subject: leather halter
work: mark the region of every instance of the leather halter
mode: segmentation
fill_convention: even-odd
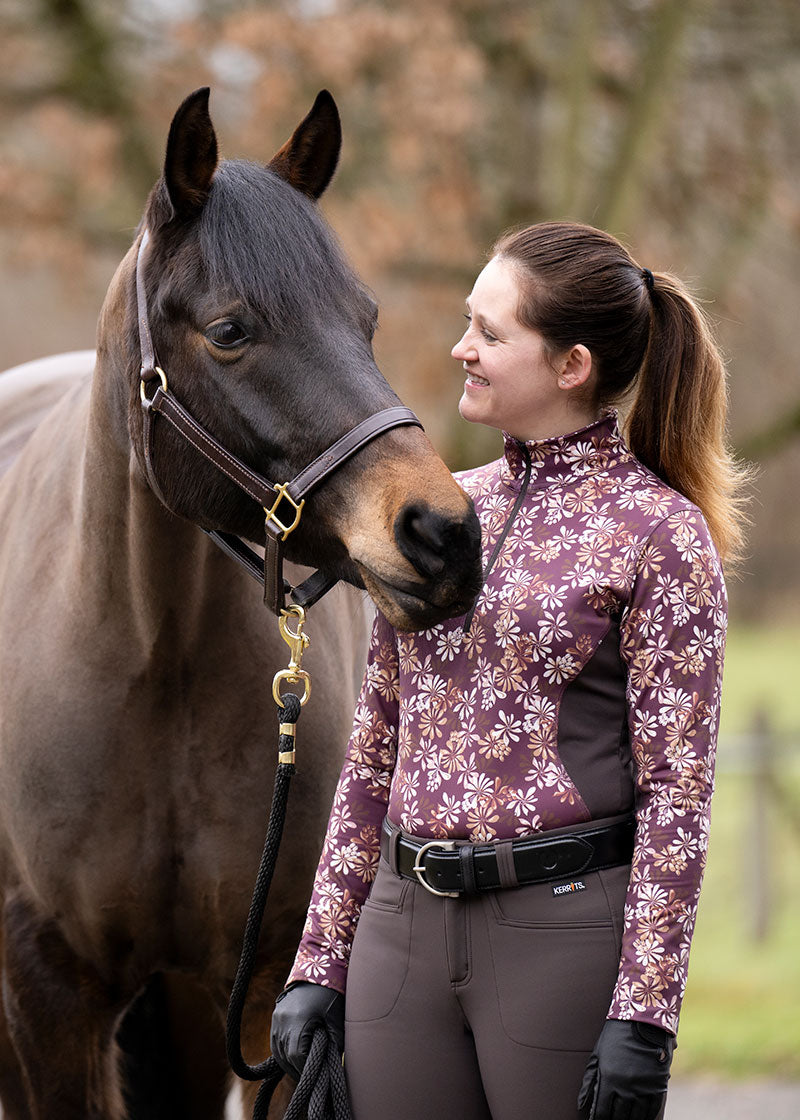
[[[274,484],[255,472],[220,444],[179,402],[169,390],[166,374],[157,362],[148,319],[142,255],[150,237],[145,229],[138,249],[136,269],[136,287],[139,337],[141,354],[140,393],[143,412],[143,450],[148,481],[157,498],[169,509],[156,477],[153,459],[153,439],[155,416],[160,415],[205,458],[262,507],[265,514],[266,546],[263,560],[237,536],[218,530],[205,530],[213,541],[264,585],[264,602],[277,615],[284,609],[287,592],[295,603],[306,607],[315,602],[338,581],[318,571],[294,589],[283,578],[283,543],[299,523],[306,497],[349,459],[378,436],[398,426],[422,424],[409,408],[399,406],[380,411],[362,421],[334,443],[288,483]],[[147,391],[156,381],[157,385],[151,397]]]

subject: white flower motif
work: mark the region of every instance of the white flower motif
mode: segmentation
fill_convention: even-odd
[[[436,635],[437,644],[436,647],[436,655],[443,661],[452,661],[462,646],[464,634],[461,628],[441,632]]]
[[[335,848],[330,854],[330,863],[333,870],[339,874],[346,874],[356,868],[359,858],[359,850],[356,842],[351,842],[341,847]]]
[[[548,658],[545,662],[543,673],[545,678],[553,684],[560,684],[569,679],[574,675],[576,664],[575,660],[569,653]]]
[[[434,810],[434,817],[441,822],[447,830],[452,830],[458,822],[461,814],[462,808],[456,795],[443,790],[439,806]]]
[[[498,720],[492,730],[509,742],[514,743],[520,742],[524,730],[522,722],[513,715],[501,709],[497,712]]]
[[[545,612],[544,617],[540,619],[538,625],[542,639],[549,643],[573,636],[573,632],[568,623],[566,614],[562,610],[556,614],[553,610]]]

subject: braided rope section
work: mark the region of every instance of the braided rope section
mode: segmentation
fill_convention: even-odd
[[[285,1120],[352,1120],[342,1062],[335,1041],[323,1027],[319,1026],[314,1032],[308,1056],[299,1081],[284,1116]],[[270,1101],[279,1077],[273,1082],[265,1080],[260,1089],[254,1106],[253,1120],[266,1120]]]
[[[256,960],[260,933],[267,899],[273,876],[284,825],[290,783],[295,771],[294,763],[278,763],[265,842],[244,933],[241,955],[229,1001],[226,1026],[226,1047],[229,1064],[236,1075],[246,1081],[262,1081],[254,1106],[253,1120],[266,1120],[271,1098],[284,1072],[273,1057],[251,1067],[241,1053],[241,1024],[248,991]],[[310,1050],[302,1075],[283,1120],[352,1120],[341,1059],[335,1040],[320,1026],[314,1033]],[[284,706],[278,709],[279,724],[296,724],[301,709],[300,700],[292,692],[282,696]],[[280,734],[278,752],[293,751],[295,738],[289,734]]]

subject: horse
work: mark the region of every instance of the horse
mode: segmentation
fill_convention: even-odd
[[[6,401],[18,390],[11,462],[0,481],[0,858],[2,1005],[0,1024],[0,1092],[5,1120],[116,1120],[136,1116],[220,1120],[228,1085],[220,1056],[222,1027],[264,832],[278,730],[269,682],[288,652],[254,582],[208,535],[217,530],[263,546],[266,511],[161,419],[155,424],[152,467],[159,493],[149,484],[143,442],[145,392],[137,299],[137,258],[159,369],[180,403],[237,459],[268,478],[290,479],[357,423],[399,403],[372,356],[377,305],[350,267],[316,204],[335,172],[342,138],[338,110],[326,90],[268,164],[220,159],[205,88],[187,97],[171,121],[163,167],[131,246],[111,282],[99,316],[95,369],[83,377],[78,368],[32,398],[33,415],[58,398],[29,435],[24,422],[25,377],[12,378]],[[298,768],[243,1030],[244,1057],[255,1062],[266,1054],[270,1011],[291,965],[357,696],[369,623],[366,593],[397,629],[422,629],[467,610],[480,585],[480,533],[473,507],[419,427],[405,424],[374,438],[312,492],[284,546],[291,582],[315,565],[331,580],[345,581],[309,611],[311,695],[299,729]]]

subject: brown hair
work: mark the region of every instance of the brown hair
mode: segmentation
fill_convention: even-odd
[[[708,320],[680,280],[671,275],[643,270],[613,236],[592,227],[575,223],[557,222],[539,224],[505,234],[494,245],[493,254],[513,263],[518,270],[522,294],[517,316],[522,324],[540,331],[551,351],[559,354],[580,343],[590,350],[596,375],[595,406],[614,405],[634,391],[625,431],[631,448],[639,460],[700,508],[723,560],[730,562],[740,556],[745,538],[741,491],[749,471],[733,459],[726,445],[727,392],[725,366]]]

